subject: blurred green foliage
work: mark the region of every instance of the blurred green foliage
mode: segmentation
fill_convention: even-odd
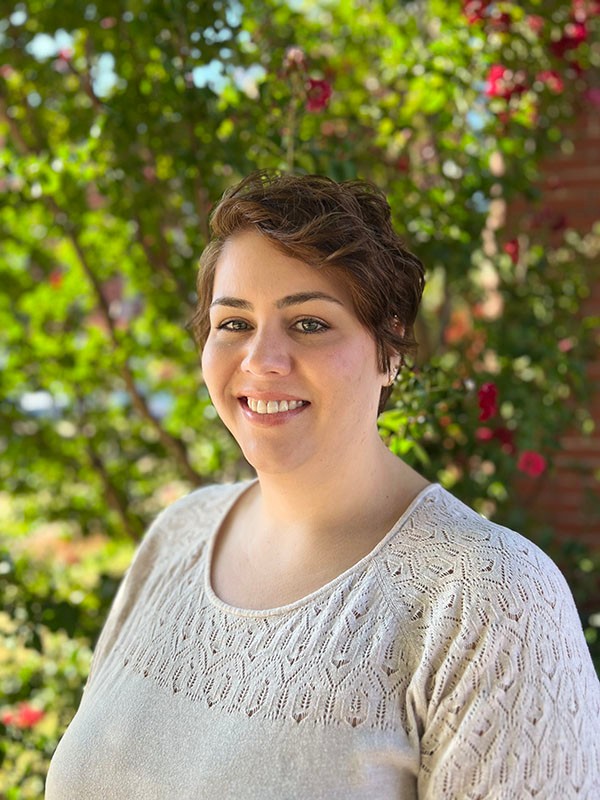
[[[102,0],[89,4],[64,0],[25,0],[0,11],[0,485],[0,634],[0,796],[13,800],[40,797],[49,757],[78,703],[92,648],[118,582],[147,523],[161,507],[204,481],[246,478],[250,471],[211,407],[187,325],[193,307],[196,260],[207,239],[209,211],[224,189],[254,168],[278,168],[371,179],[387,192],[397,226],[428,267],[429,285],[417,332],[421,345],[419,362],[402,376],[389,409],[381,418],[381,432],[394,451],[482,512],[537,539],[564,568],[584,619],[597,610],[598,560],[577,543],[561,544],[508,500],[522,452],[542,453],[549,472],[559,435],[569,424],[590,431],[584,374],[598,321],[580,315],[598,253],[598,232],[580,237],[552,219],[528,225],[526,218],[505,221],[507,207],[518,196],[545,209],[536,181],[541,158],[564,143],[564,132],[599,80],[599,19],[594,4],[563,0],[485,3],[410,2],[276,2],[272,0]],[[492,418],[482,421],[477,389],[493,382],[498,399]],[[588,640],[598,659],[597,628],[587,625]],[[584,27],[576,42],[571,33],[574,20]]]

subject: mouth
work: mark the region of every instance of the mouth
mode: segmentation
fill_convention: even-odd
[[[306,400],[289,400],[285,399],[279,400],[272,399],[266,400],[246,396],[240,398],[240,402],[253,412],[260,415],[272,415],[284,413],[296,410],[311,404]]]

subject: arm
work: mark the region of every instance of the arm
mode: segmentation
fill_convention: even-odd
[[[418,782],[418,796],[424,800],[447,798],[491,798],[498,800],[595,800],[600,797],[600,689],[570,591],[556,567],[544,557],[528,569],[506,574],[506,582],[468,606],[451,640],[446,640],[445,653],[430,684],[425,723],[421,737],[421,766]]]

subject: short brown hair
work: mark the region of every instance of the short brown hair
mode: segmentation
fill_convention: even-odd
[[[209,312],[216,266],[225,241],[237,233],[254,229],[268,238],[282,252],[313,266],[342,273],[352,297],[357,317],[373,336],[377,345],[379,367],[382,372],[389,371],[391,355],[403,357],[415,349],[413,328],[424,286],[424,269],[420,260],[406,249],[392,226],[390,208],[383,193],[376,186],[361,180],[338,182],[320,175],[294,175],[260,171],[250,175],[228,190],[213,211],[210,222],[212,238],[202,254],[197,283],[198,301],[190,326],[197,343],[202,349],[210,331]],[[381,411],[391,392],[391,387],[384,387],[380,400]]]

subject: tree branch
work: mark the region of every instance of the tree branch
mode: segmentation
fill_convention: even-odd
[[[107,503],[120,517],[123,527],[129,537],[135,541],[139,540],[140,537],[143,532],[143,527],[140,522],[129,514],[123,494],[114,484],[103,462],[97,453],[88,445],[85,449],[90,462],[97,473],[102,483],[104,490]]]

